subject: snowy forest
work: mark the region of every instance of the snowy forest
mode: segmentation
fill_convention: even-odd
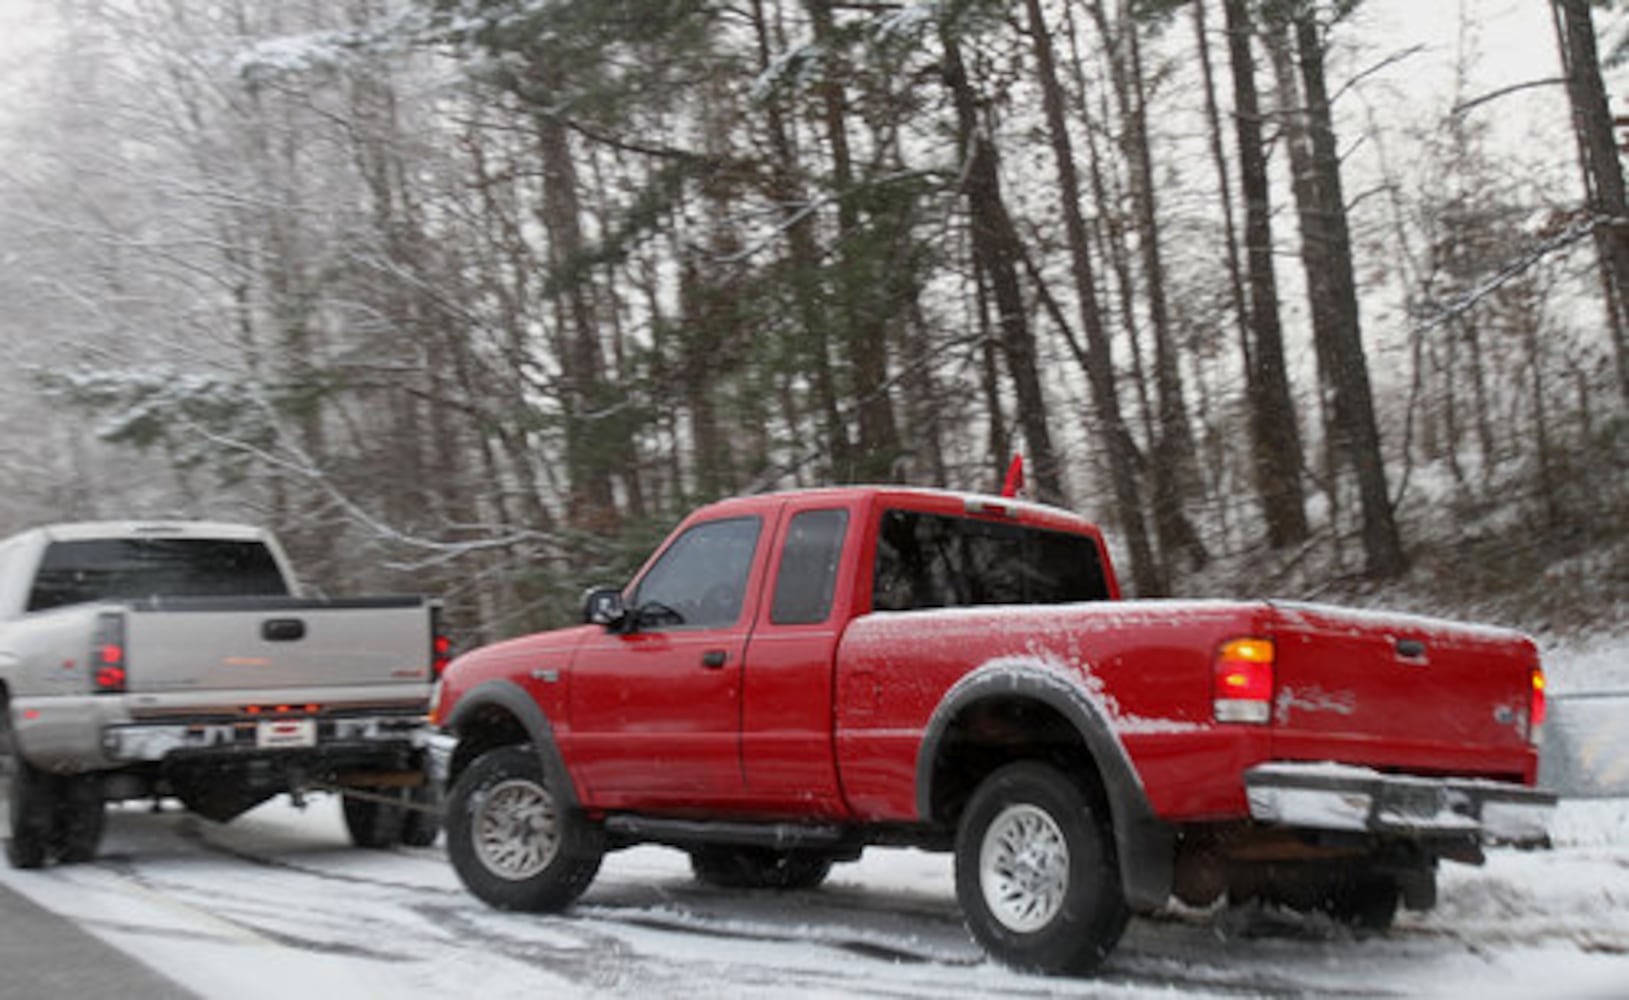
[[[0,139],[0,339],[10,359],[0,399],[0,534],[55,520],[178,516],[255,521],[276,529],[309,583],[330,594],[415,590],[445,597],[469,644],[573,619],[585,586],[625,581],[654,542],[696,503],[741,492],[868,481],[995,491],[1013,454],[1026,456],[1029,493],[1103,522],[1128,595],[1336,597],[1465,612],[1533,629],[1617,627],[1629,602],[1629,225],[1611,86],[1626,10],[1584,0],[61,0],[6,0]],[[1515,10],[1528,20],[1520,69],[1500,66],[1489,24]]]

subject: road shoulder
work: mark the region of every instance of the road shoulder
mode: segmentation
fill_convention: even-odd
[[[35,1000],[58,997],[79,1000],[189,1000],[195,995],[117,949],[7,887],[0,884],[0,984],[0,1000]]]

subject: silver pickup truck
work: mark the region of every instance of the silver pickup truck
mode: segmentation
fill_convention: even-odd
[[[432,687],[449,654],[436,603],[417,596],[316,600],[299,598],[282,550],[268,532],[249,526],[199,522],[153,524],[110,522],[56,525],[27,531],[0,542],[0,776],[8,785],[8,860],[16,867],[89,860],[97,854],[106,801],[172,797],[197,814],[223,822],[280,793],[340,789],[349,832],[357,845],[429,844],[438,833],[423,777],[423,724]]]

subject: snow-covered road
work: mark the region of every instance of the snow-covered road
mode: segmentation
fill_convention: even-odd
[[[683,854],[651,847],[610,855],[598,881],[568,916],[550,917],[493,912],[461,890],[440,848],[369,852],[349,848],[335,801],[317,798],[303,812],[280,800],[223,827],[175,812],[156,815],[133,807],[114,810],[100,861],[27,873],[0,868],[0,881],[204,996],[275,1000],[368,997],[728,997],[1165,996],[1348,996],[1629,997],[1629,800],[1565,803],[1556,823],[1557,849],[1530,853],[1495,851],[1485,868],[1445,865],[1440,906],[1429,915],[1406,914],[1383,936],[1360,939],[1332,926],[1279,914],[1189,913],[1134,923],[1118,951],[1095,981],[1054,980],[1016,974],[987,962],[961,929],[946,856],[875,848],[817,891],[789,894],[720,891],[695,885]]]

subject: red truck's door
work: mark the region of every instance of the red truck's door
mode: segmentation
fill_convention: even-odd
[[[782,515],[771,562],[767,598],[751,638],[743,686],[742,748],[748,800],[755,810],[801,816],[841,813],[843,805],[835,764],[833,686],[835,652],[850,613],[859,560],[855,523],[863,520],[859,512],[833,497],[813,497],[790,502]]]
[[[763,574],[770,525],[760,516],[739,516],[699,522],[684,530],[661,552],[628,594],[629,613],[640,616],[637,628],[627,633],[607,631],[590,636],[578,650],[571,678],[571,727],[577,773],[591,804],[611,809],[626,804],[645,806],[670,801],[698,805],[739,796],[743,785],[739,746],[743,660]]]

